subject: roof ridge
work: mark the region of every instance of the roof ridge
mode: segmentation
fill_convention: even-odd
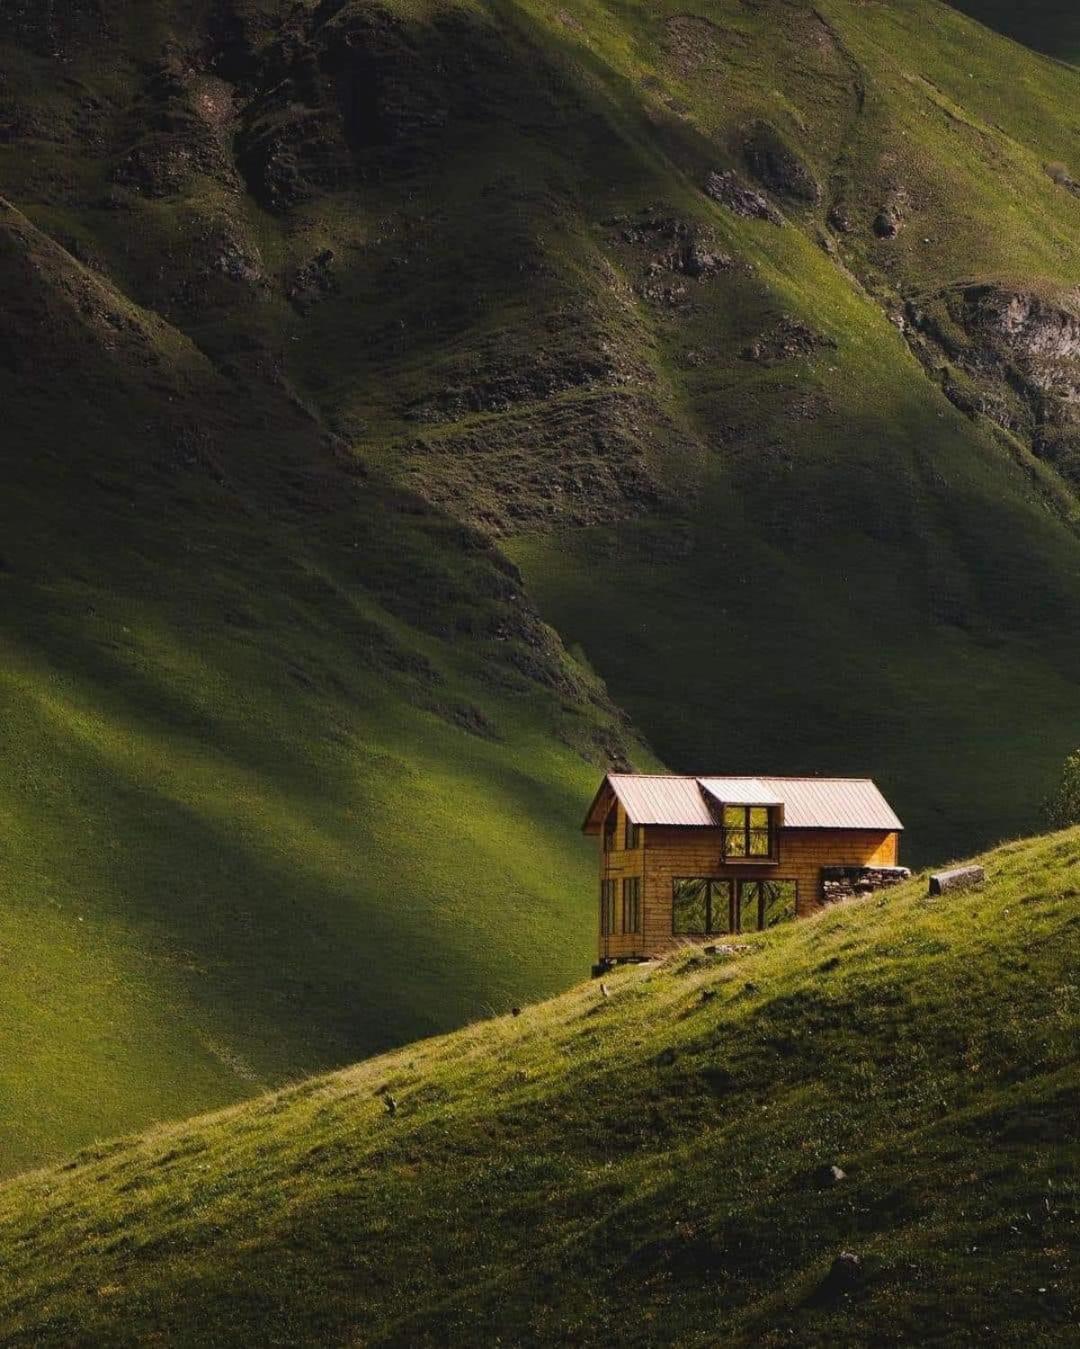
[[[818,782],[874,782],[873,778],[863,775],[783,774],[769,772],[749,773],[735,773],[715,772],[678,774],[673,773],[609,772],[606,776],[616,778],[662,778],[670,780],[699,781],[711,778],[721,778],[734,781],[741,780],[769,779],[779,781]]]
[[[691,774],[661,773],[619,772],[608,772],[607,777],[636,778],[663,778],[683,780],[696,780],[700,775]]]

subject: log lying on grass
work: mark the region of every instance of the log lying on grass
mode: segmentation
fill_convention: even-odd
[[[980,866],[972,866],[931,874],[929,880],[929,895],[936,896],[950,892],[970,889],[980,885],[985,881],[985,869]]]

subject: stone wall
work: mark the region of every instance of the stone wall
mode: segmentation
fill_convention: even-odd
[[[827,903],[887,888],[910,878],[911,874],[909,868],[897,866],[827,866],[822,869],[822,896]]]

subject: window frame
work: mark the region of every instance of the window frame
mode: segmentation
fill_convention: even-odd
[[[734,930],[733,925],[737,916],[734,910],[737,892],[735,879],[731,877],[703,876],[674,876],[672,880],[672,914],[671,927],[673,936],[686,938],[724,936],[731,935]],[[676,925],[676,887],[681,883],[685,884],[690,882],[706,884],[705,905],[705,929],[701,931],[680,931]],[[726,926],[721,929],[715,928],[713,894],[715,887],[723,887],[727,890],[726,903]]]
[[[763,925],[765,902],[765,885],[790,885],[793,890],[794,907],[791,917],[798,917],[799,882],[794,877],[741,877],[736,879],[734,914],[737,926],[732,930],[737,933],[748,931],[762,932],[772,930]],[[757,918],[755,926],[749,929],[744,928],[742,924],[743,906],[743,886],[750,887],[757,887]],[[790,921],[783,918],[780,922]]]
[[[635,851],[641,846],[641,826],[634,823],[628,813],[625,811],[623,843],[625,851]]]
[[[622,884],[622,935],[642,935],[642,907],[641,902],[642,880],[640,876],[623,877]],[[628,922],[628,914],[633,916],[632,926]]]
[[[721,819],[721,852],[724,861],[740,864],[775,864],[778,860],[778,832],[774,807],[726,803],[722,806]],[[765,810],[767,823],[765,829],[753,825],[753,811]],[[762,836],[766,836],[766,852],[756,852],[752,850],[752,841]],[[740,812],[743,817],[741,824],[733,827],[727,823],[728,812]],[[743,851],[731,852],[729,843],[732,838],[741,839]]]

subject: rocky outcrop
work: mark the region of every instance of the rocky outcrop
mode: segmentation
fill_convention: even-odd
[[[814,205],[821,199],[821,188],[812,172],[770,122],[754,122],[743,135],[742,154],[745,165],[758,182],[770,192],[799,204]]]
[[[400,448],[408,481],[438,506],[494,535],[510,534],[526,526],[534,529],[608,522],[655,508],[661,494],[647,454],[657,444],[663,416],[651,398],[639,391],[598,389],[587,399],[551,399],[506,410],[500,418],[489,417],[416,438]]]
[[[323,192],[339,190],[403,167],[413,169],[436,154],[445,129],[482,116],[486,102],[484,73],[499,69],[504,60],[491,34],[456,12],[445,12],[425,28],[410,28],[381,6],[342,5],[328,22],[324,6],[298,18],[281,33],[262,59],[259,83],[264,91],[247,107],[237,144],[239,163],[251,191],[269,210],[284,211]]]
[[[709,230],[687,220],[654,211],[645,211],[640,217],[628,221],[626,217],[617,217],[606,223],[615,228],[613,242],[645,253],[643,272],[637,287],[638,293],[647,301],[679,306],[689,300],[693,292],[691,283],[699,283],[740,266],[732,256],[718,248]]]
[[[332,249],[327,248],[319,251],[316,255],[297,267],[288,282],[286,296],[299,313],[305,313],[315,305],[339,289],[338,283],[333,273],[335,255]]]
[[[783,216],[762,194],[753,190],[731,170],[709,173],[703,190],[714,200],[742,218],[766,220],[778,226],[785,224]]]
[[[835,349],[837,344],[834,340],[819,333],[806,324],[786,314],[773,328],[751,343],[740,352],[741,359],[769,365],[808,356],[821,349]]]
[[[954,288],[921,305],[910,303],[904,316],[909,337],[924,362],[938,374],[951,401],[970,415],[983,415],[1028,441],[1034,451],[1053,465],[1075,486],[1080,488],[1080,290],[1052,292],[1015,289],[998,284],[979,284]]]

